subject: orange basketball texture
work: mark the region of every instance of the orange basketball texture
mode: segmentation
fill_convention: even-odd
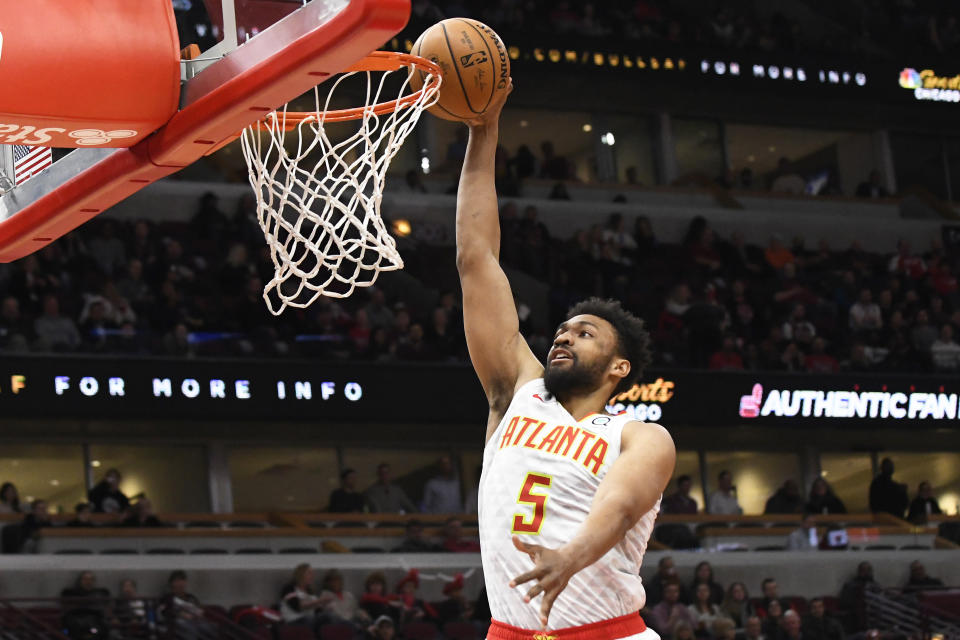
[[[439,101],[428,110],[436,116],[446,120],[461,121],[473,119],[483,113],[497,94],[506,90],[510,73],[510,60],[503,42],[491,28],[480,22],[469,18],[450,18],[433,25],[422,34],[413,46],[412,53],[430,60],[440,66],[443,72],[443,81],[439,94]],[[411,78],[411,85],[414,90],[420,89],[425,79],[424,71],[416,71]]]

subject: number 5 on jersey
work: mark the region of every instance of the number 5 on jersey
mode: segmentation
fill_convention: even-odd
[[[534,490],[538,485],[549,489],[552,483],[551,476],[539,473],[529,472],[526,477],[519,494],[518,503],[533,505],[533,516],[529,520],[525,518],[524,514],[516,513],[513,518],[512,534],[530,534],[535,535],[539,534],[544,520],[546,502],[548,497],[545,493],[535,493]]]

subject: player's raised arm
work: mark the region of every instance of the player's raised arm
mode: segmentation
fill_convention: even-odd
[[[535,562],[535,568],[515,578],[511,583],[511,587],[534,581],[534,586],[525,594],[528,601],[543,593],[540,611],[542,625],[546,627],[551,606],[573,575],[597,561],[620,541],[642,516],[653,508],[666,486],[674,470],[676,455],[674,443],[668,432],[657,424],[633,422],[624,427],[620,454],[600,484],[591,506],[589,514],[578,532],[570,542],[557,549],[549,549],[525,542],[514,536],[514,544],[518,550],[528,553]]]
[[[507,407],[517,386],[542,374],[543,368],[532,353],[519,331],[519,320],[508,280],[499,264],[500,232],[494,172],[500,113],[512,86],[477,119],[467,122],[470,130],[466,155],[458,190],[456,220],[457,264],[463,292],[464,326],[470,356],[491,408],[490,424],[494,427]],[[488,438],[493,433],[488,426]]]

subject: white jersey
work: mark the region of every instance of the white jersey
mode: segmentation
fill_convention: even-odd
[[[592,414],[578,422],[546,389],[542,378],[525,383],[515,395],[501,423],[485,447],[479,493],[479,531],[485,580],[492,616],[499,622],[527,629],[539,629],[540,596],[527,604],[522,600],[531,583],[511,590],[508,581],[535,566],[529,556],[515,549],[511,539],[514,533],[547,548],[558,548],[572,539],[578,532],[588,514],[599,485],[619,455],[622,429],[632,419],[625,415]],[[554,603],[550,616],[551,629],[581,626],[637,612],[646,602],[639,571],[660,505],[659,499],[618,544],[592,565],[575,574]]]

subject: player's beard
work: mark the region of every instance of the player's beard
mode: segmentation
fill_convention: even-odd
[[[544,373],[544,384],[548,392],[557,397],[562,397],[589,393],[595,390],[601,383],[605,364],[601,362],[587,363],[582,363],[574,354],[573,361],[570,367],[563,368],[552,366],[548,363]]]

